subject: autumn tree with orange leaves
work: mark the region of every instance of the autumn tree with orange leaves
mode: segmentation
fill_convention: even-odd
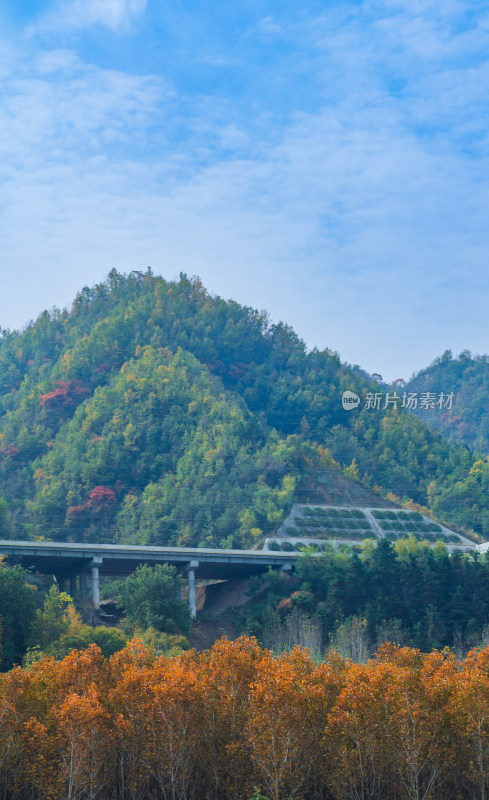
[[[233,642],[223,639],[206,652],[187,651],[175,657],[161,656],[136,639],[107,659],[95,644],[60,661],[44,655],[27,670],[18,667],[0,676],[0,797],[4,800],[248,800],[253,797],[271,800],[454,800],[468,798],[488,799],[489,784],[489,649],[471,652],[461,661],[448,650],[424,654],[418,650],[386,644],[368,664],[355,664],[332,652],[324,663],[316,664],[305,649],[276,657],[249,638],[243,637]]]

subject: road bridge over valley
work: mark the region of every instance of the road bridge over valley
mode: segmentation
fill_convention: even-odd
[[[267,572],[269,568],[284,570],[292,570],[297,559],[302,557],[300,553],[288,553],[284,552],[171,547],[153,547],[128,545],[18,541],[0,540],[0,555],[4,555],[11,561],[42,574],[54,574],[61,590],[69,580],[71,596],[87,597],[89,582],[93,603],[97,608],[100,602],[100,575],[122,577],[131,574],[139,565],[172,564],[182,573],[186,575],[188,580],[190,614],[194,619],[196,615],[196,598],[195,585],[196,579],[226,579],[256,575]]]

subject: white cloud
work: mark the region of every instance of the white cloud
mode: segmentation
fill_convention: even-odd
[[[131,145],[134,150],[141,145],[145,129],[170,93],[163,81],[155,76],[135,76],[115,70],[100,69],[83,62],[68,50],[40,51],[33,58],[18,62],[9,75],[0,78],[0,88],[4,100],[0,113],[0,176],[4,170],[13,179],[28,179],[38,168],[45,170],[64,162],[82,166],[89,157],[102,155],[110,159],[111,148]]]
[[[250,142],[249,137],[244,131],[239,129],[236,125],[232,123],[223,127],[220,132],[220,145],[226,150],[234,151],[235,152],[240,150],[249,146]]]
[[[84,66],[80,59],[72,51],[64,49],[58,49],[47,51],[40,51],[34,55],[33,62],[34,69],[42,76],[48,75],[59,72],[64,73],[73,72],[74,70],[83,69]]]
[[[310,343],[337,347],[347,359],[396,377],[424,364],[427,348],[431,358],[441,351],[455,318],[467,332],[470,347],[485,348],[477,337],[489,293],[486,278],[477,268],[487,257],[486,209],[489,199],[487,185],[474,194],[478,165],[469,166],[454,154],[448,157],[427,152],[415,136],[395,131],[393,120],[382,133],[376,111],[366,111],[355,119],[353,131],[347,115],[302,115],[284,137],[280,148],[271,147],[261,158],[235,159],[194,170],[184,181],[172,177],[168,153],[148,165],[127,158],[114,163],[102,155],[20,173],[8,188],[2,236],[10,264],[20,271],[23,264],[34,265],[40,277],[36,305],[67,302],[77,286],[99,279],[111,267],[144,269],[148,264],[172,278],[181,270],[201,274],[205,283],[216,292],[271,309],[274,316],[291,321]],[[466,276],[463,284],[454,286],[463,264]],[[466,341],[453,344],[461,350]]]
[[[38,19],[37,23],[30,29],[29,34],[51,32],[49,31],[61,32],[84,29],[97,25],[102,25],[114,31],[126,30],[135,20],[143,14],[146,8],[147,0],[62,0]]]
[[[275,20],[273,16],[269,15],[258,21],[248,33],[249,35],[256,36],[265,41],[272,41],[275,39],[284,37],[286,34],[284,27]]]

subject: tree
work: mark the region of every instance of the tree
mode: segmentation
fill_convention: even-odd
[[[120,629],[103,625],[94,627],[83,623],[81,617],[72,605],[69,605],[65,612],[68,623],[66,630],[47,648],[47,653],[58,658],[65,658],[73,649],[82,650],[87,648],[92,644],[96,644],[101,650],[106,659],[124,647],[128,639]]]
[[[471,651],[464,662],[464,669],[457,682],[454,700],[455,712],[463,727],[463,741],[467,748],[465,755],[470,783],[474,791],[473,796],[485,800],[489,797],[489,653],[489,648],[479,653]]]
[[[144,565],[137,568],[135,572],[126,579],[115,584],[115,597],[125,610],[127,621],[132,625],[145,629],[152,627],[161,632],[176,633],[189,633],[191,626],[189,612],[186,604],[179,597],[182,581],[174,566],[165,564],[152,567]]]
[[[56,712],[56,719],[58,726],[58,745],[62,770],[61,775],[67,800],[75,800],[83,796],[95,800],[106,797],[112,770],[107,769],[107,753],[111,751],[111,741],[113,733],[109,726],[109,716],[100,699],[98,687],[92,684],[85,694],[70,693]]]
[[[367,620],[354,616],[338,627],[331,638],[330,644],[331,648],[345,658],[349,658],[354,662],[362,664],[366,662],[370,652],[370,648],[367,631]]]
[[[20,662],[26,650],[29,631],[35,612],[35,587],[27,583],[27,575],[20,566],[8,567],[0,556],[0,617],[3,629],[0,635],[1,657],[2,655],[1,665],[3,670],[9,670],[16,662]]]
[[[329,762],[325,732],[329,712],[340,691],[341,679],[337,671],[324,664],[315,669],[307,651],[296,647],[292,652],[275,658],[265,652],[257,667],[256,677],[251,687],[246,733],[251,752],[251,760],[265,794],[272,800],[292,799],[315,796],[320,783],[319,775],[324,761]]]
[[[37,609],[30,633],[30,648],[39,647],[42,651],[46,652],[50,646],[64,634],[68,631],[70,621],[67,612],[67,608],[72,604],[72,600],[70,596],[64,592],[60,593],[58,588],[54,584],[50,589],[45,599],[43,610]]]

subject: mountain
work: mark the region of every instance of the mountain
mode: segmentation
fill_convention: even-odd
[[[450,350],[434,361],[426,369],[419,371],[409,382],[403,390],[419,393],[430,392],[439,396],[442,391],[446,396],[453,392],[452,408],[416,409],[415,413],[430,427],[438,430],[451,441],[462,443],[486,456],[489,455],[489,355],[473,355],[468,351],[464,351],[454,358]]]
[[[79,292],[70,309],[46,311],[21,332],[2,331],[0,346],[0,536],[5,537],[238,547],[249,546],[278,529],[294,502],[313,502],[324,493],[323,486],[346,481],[360,487],[367,498],[428,507],[442,520],[483,535],[489,534],[489,467],[465,445],[454,443],[402,408],[368,409],[366,395],[381,388],[359,369],[342,363],[334,351],[308,350],[289,325],[271,324],[266,314],[208,294],[197,277],[168,282],[148,272],[122,275],[113,270],[105,282]],[[353,411],[342,408],[342,393],[355,392],[362,401]],[[346,490],[344,482],[337,494],[355,496],[359,491]]]

